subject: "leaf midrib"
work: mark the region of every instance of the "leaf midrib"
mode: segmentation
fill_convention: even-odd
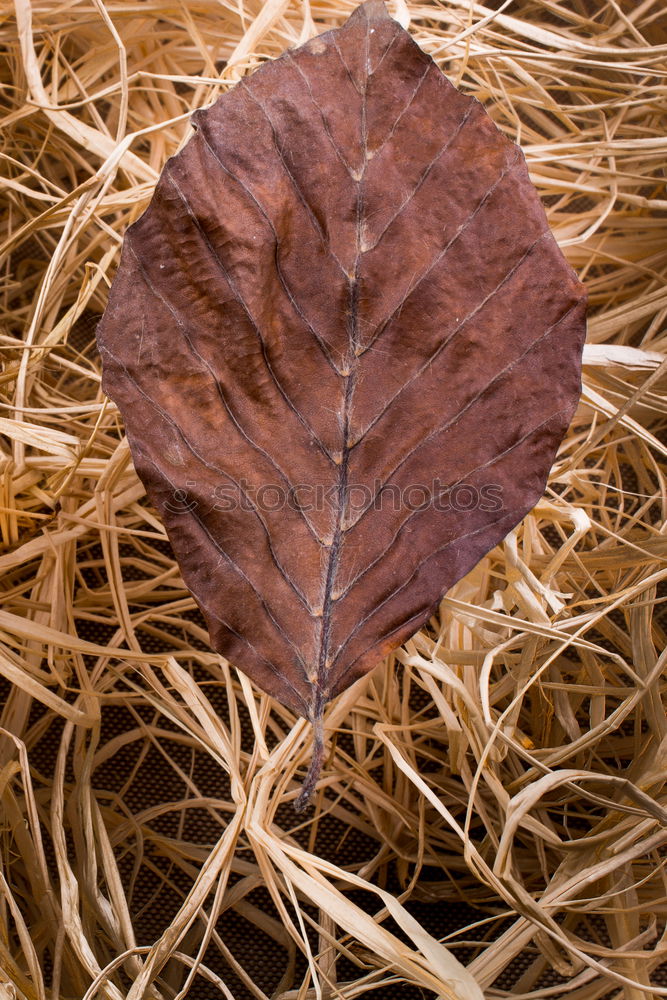
[[[345,388],[342,419],[342,433],[343,437],[336,503],[335,526],[327,566],[323,599],[319,649],[312,716],[313,723],[321,719],[324,707],[328,698],[326,681],[327,677],[332,613],[335,601],[333,594],[344,536],[343,524],[345,512],[351,448],[349,444],[350,417],[359,367],[358,346],[358,316],[359,272],[362,255],[363,189],[368,161],[367,150],[367,127],[366,114],[369,71],[370,21],[366,12],[366,29],[364,62],[365,72],[363,89],[361,93],[361,134],[363,163],[357,180],[356,231],[356,249],[353,276],[349,281],[349,329],[348,362],[344,370]]]

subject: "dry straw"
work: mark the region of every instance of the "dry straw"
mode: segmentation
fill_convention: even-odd
[[[666,997],[667,917],[667,722],[662,702],[665,632],[661,617],[667,576],[665,505],[667,250],[667,21],[662,0],[543,0],[395,2],[389,8],[458,85],[484,102],[501,129],[520,142],[560,243],[590,290],[591,313],[582,402],[552,473],[546,496],[520,526],[448,595],[430,626],[329,709],[327,757],[312,813],[297,820],[291,808],[309,756],[309,728],[255,689],[233,665],[210,653],[204,631],[133,469],[116,409],[102,396],[93,334],[127,227],[144,209],[164,160],[188,138],[188,113],[207,104],[253,67],[350,14],[353,0],[15,0],[2,0],[1,278],[2,604],[0,615],[1,760],[0,998],[212,998],[297,1000],[364,997],[574,997]]]

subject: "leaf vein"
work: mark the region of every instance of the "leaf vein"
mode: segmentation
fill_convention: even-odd
[[[198,523],[218,553],[245,582],[256,596],[268,617],[274,625],[278,633],[293,650],[304,671],[304,678],[307,679],[307,673],[301,652],[279,622],[260,592],[244,571],[222,547],[219,542],[206,523],[196,511],[193,509],[188,512]],[[175,485],[157,464],[142,448],[138,448],[144,459],[152,465],[158,474],[162,478],[174,489]]]
[[[399,593],[408,586],[419,571],[433,558],[457,543],[488,530],[503,521],[516,515],[518,508],[503,514],[500,518],[487,523],[472,531],[456,537],[437,549],[432,551],[418,563],[410,577],[370,611],[364,618],[360,619],[336,652],[332,665],[336,662],[343,651],[367,622]],[[349,671],[356,660],[345,668],[337,680],[337,684]],[[375,640],[371,645],[379,645]]]
[[[349,79],[357,93],[361,95],[362,93],[355,80],[339,46],[336,37],[335,32],[328,33],[330,38]]]
[[[329,666],[328,659],[330,645],[334,587],[345,537],[343,529],[350,456],[349,439],[350,420],[359,365],[357,360],[359,272],[361,257],[361,243],[363,208],[363,186],[367,165],[367,123],[366,119],[369,51],[370,43],[370,24],[365,8],[361,8],[366,15],[365,61],[366,74],[361,107],[361,132],[363,147],[362,169],[357,185],[356,224],[356,250],[354,276],[349,285],[349,347],[352,360],[347,378],[342,420],[343,426],[343,452],[339,476],[335,530],[326,572],[323,606],[320,634],[320,649],[317,670],[317,692],[313,709],[314,718],[321,716],[324,703],[324,693]]]
[[[198,358],[209,373],[216,387],[217,392],[230,419],[241,435],[252,448],[264,457],[275,470],[290,491],[295,490],[288,477],[268,452],[252,439],[242,426],[228,403],[220,381],[215,372],[207,361],[196,349],[180,317],[170,304],[153,285],[129,239],[126,236],[126,242],[137,264],[138,268],[147,287],[156,298],[161,301],[174,317],[193,355]],[[298,509],[310,532],[317,541],[321,543],[318,533],[300,508]]]
[[[232,292],[244,311],[255,333],[259,343],[265,365],[273,381],[289,408],[295,415],[318,447],[331,463],[335,465],[332,455],[288,395],[276,375],[270,361],[268,354],[268,349],[260,328],[232,277],[211,242],[183,192],[173,176],[169,174],[169,179],[182,201],[188,214],[197,230],[200,234],[203,242],[212,258],[218,266]]]
[[[368,73],[369,77],[376,75],[382,64],[395,43],[400,36],[399,31],[395,31],[390,41],[386,46],[376,66],[372,69],[369,68]]]
[[[346,595],[358,582],[368,572],[380,561],[381,561],[392,548],[397,539],[412,518],[423,512],[424,508],[420,507],[411,512],[398,528],[393,537],[381,554],[364,568],[345,588],[338,596],[337,600],[343,599]],[[504,451],[496,455],[490,460],[469,470],[458,480],[447,487],[450,490],[461,484],[469,477],[497,462],[534,433],[533,428],[524,438],[510,446]],[[561,319],[535,341],[524,353],[523,357],[557,326],[572,310],[570,309]],[[376,493],[374,498],[371,502],[371,506],[398,469],[405,462],[401,462],[390,474]],[[420,443],[417,447],[421,446],[447,428],[448,424],[446,424],[436,430]],[[491,383],[470,402],[468,406],[474,405],[492,383]],[[512,365],[500,373],[498,377],[502,376]],[[352,527],[356,527],[361,519],[360,517]],[[458,419],[459,414],[453,420]],[[403,461],[407,461],[409,456]]]
[[[425,182],[438,161],[456,140],[471,116],[476,105],[472,104],[466,112],[461,121],[451,136],[425,168],[416,184],[408,195],[398,207],[378,236],[372,246],[368,247],[365,252],[375,249],[382,240],[394,222],[414,198]]]
[[[387,318],[378,325],[375,333],[364,347],[363,353],[370,349],[384,332],[392,321],[400,312],[407,299],[416,291],[446,255],[451,247],[463,234],[497,188],[512,171],[519,161],[519,150],[510,165],[505,168],[494,182],[486,191],[473,211],[467,217],[451,239],[437,255],[427,268],[412,286],[406,292],[398,306],[393,310]]]
[[[240,178],[223,163],[214,147],[210,143],[204,132],[200,132],[203,142],[222,170],[229,178],[237,183],[247,196],[255,205],[269,226],[273,235],[276,247],[275,259],[276,269],[279,279],[293,308],[306,325],[318,344],[329,365],[336,374],[341,376],[341,372],[334,362],[326,342],[322,339],[301,309],[284,275],[278,253],[280,242],[277,231],[268,213],[260,201]]]
[[[421,568],[433,558],[452,545],[487,529],[515,514],[517,508],[505,514],[500,518],[484,525],[472,532],[468,532],[458,536],[439,548],[432,551],[421,560],[417,564],[409,578],[396,588],[381,602],[372,609],[364,618],[359,621],[347,638],[339,647],[334,658],[334,662],[364,624],[392,599],[409,585]],[[547,418],[518,440],[503,453],[503,457],[515,450],[518,446],[555,418],[568,411],[570,407],[565,407],[553,413]],[[482,469],[497,460],[497,456],[481,466],[476,471]]]
[[[470,408],[475,406],[488,390],[503,377],[510,372],[570,314],[578,303],[573,303],[561,317],[528,345],[522,353],[504,368],[474,396],[469,400],[467,404],[445,423],[431,432],[412,447],[394,467],[362,513],[355,523],[355,527],[359,522],[382,490],[400,468],[408,462],[418,450],[458,421]],[[456,331],[440,347],[446,346],[454,338]]]
[[[356,448],[389,410],[401,394],[432,365],[435,360],[451,341],[470,320],[474,318],[495,294],[511,279],[538,244],[549,233],[545,230],[528,248],[516,264],[508,271],[494,288],[468,315],[461,320],[448,337],[444,339],[415,373],[401,385],[400,389],[395,393],[357,439],[351,447]]]
[[[171,415],[144,389],[121,360],[111,352],[106,345],[100,345],[100,353],[105,354],[111,359],[113,363],[122,369],[126,377],[146,400],[178,434],[192,455],[208,470],[224,477],[237,488],[239,492],[251,507],[261,524],[266,535],[268,547],[273,560],[278,570],[310,615],[315,616],[306,597],[284,568],[274,550],[270,533],[267,525],[259,510],[253,502],[250,496],[243,488],[239,482],[224,469],[206,460],[192,444],[181,428]]]
[[[324,247],[338,266],[341,272],[346,276],[346,271],[342,263],[334,251],[329,240],[299,184],[295,176],[288,166],[282,151],[274,124],[263,104],[252,91],[243,78],[238,84],[244,86],[245,91],[258,106],[270,126],[273,143],[280,161],[291,182],[298,199],[304,207]]]
[[[307,88],[310,101],[319,114],[321,119],[323,128],[329,140],[331,146],[336,156],[343,165],[352,179],[354,175],[350,165],[345,158],[335,141],[331,132],[329,124],[322,108],[316,100],[313,93],[311,84],[307,75],[288,50],[286,55],[290,63],[302,78]]]

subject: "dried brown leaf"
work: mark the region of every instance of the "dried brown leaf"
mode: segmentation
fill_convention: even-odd
[[[548,472],[579,397],[586,294],[554,241],[520,149],[500,133],[477,101],[458,92],[377,0],[368,0],[347,22],[259,69],[193,119],[197,134],[165,167],[148,210],[127,232],[120,266],[98,334],[106,390],[120,405],[137,469],[166,525],[184,577],[207,618],[212,644],[282,702],[317,723],[324,705],[417,630],[432,614],[443,594],[514,527],[541,497]]]

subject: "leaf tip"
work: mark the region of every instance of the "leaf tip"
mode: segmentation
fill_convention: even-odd
[[[387,20],[391,19],[386,7],[384,0],[365,0],[365,2],[360,4],[352,13],[350,20],[357,17],[364,17],[369,21],[374,21]]]

